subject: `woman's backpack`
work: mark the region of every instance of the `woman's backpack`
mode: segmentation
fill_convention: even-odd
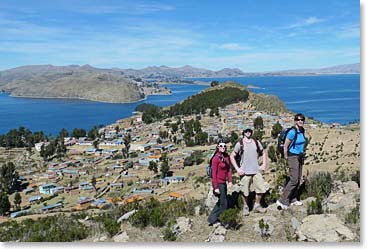
[[[279,135],[278,140],[277,149],[280,154],[281,154],[282,158],[284,158],[284,144],[288,133],[291,129],[295,129],[295,136],[288,148],[288,151],[291,146],[295,146],[295,142],[297,139],[297,129],[293,126],[291,127],[282,129],[282,130]]]

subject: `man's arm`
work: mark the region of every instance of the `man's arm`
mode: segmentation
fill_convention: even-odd
[[[267,167],[267,150],[265,149],[263,150],[262,161],[262,167],[261,165],[260,170],[265,171]]]
[[[239,165],[237,165],[237,163],[235,159],[235,156],[238,154],[234,151],[232,151],[232,153],[230,155],[230,160],[232,165],[233,165],[237,172],[239,176],[243,175],[245,172],[241,169]]]

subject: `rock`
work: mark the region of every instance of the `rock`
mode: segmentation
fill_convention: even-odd
[[[220,225],[221,226],[217,226],[213,232],[211,233],[206,241],[207,242],[224,242],[226,233],[227,231],[224,227]]]
[[[200,214],[201,207],[200,206],[196,206],[194,209],[195,215],[197,216],[201,215]]]
[[[290,232],[293,234],[296,232],[300,229],[300,222],[296,219],[298,218],[292,217],[291,219],[291,223],[293,231]]]
[[[357,201],[356,199],[360,197],[360,188],[359,188],[357,183],[353,181],[344,182],[336,181],[336,183],[334,183],[334,192],[332,192],[326,200],[326,206],[329,210],[330,211],[338,211],[342,210],[344,214],[348,213],[357,205]]]
[[[120,223],[124,220],[126,220],[135,213],[137,212],[137,210],[133,210],[129,212],[120,217],[117,221],[119,223]]]
[[[213,192],[213,188],[211,187],[208,193],[207,198],[205,201],[205,205],[209,210],[213,209],[218,200],[218,198],[214,196]]]
[[[94,237],[93,242],[104,242],[108,241],[108,237],[110,237],[106,234],[103,234],[101,235],[97,238],[95,238]]]
[[[180,217],[176,219],[177,224],[174,225],[173,230],[176,234],[183,233],[188,232],[186,231],[191,231],[192,227],[192,220],[188,218],[184,217]]]
[[[332,242],[349,241],[355,239],[355,234],[352,233],[335,214],[322,214],[320,215],[312,215],[308,216],[302,220],[302,224],[300,228],[296,233],[298,236],[299,240],[305,241],[324,242]]]
[[[127,242],[129,241],[129,237],[125,231],[119,234],[114,236],[113,239],[114,242]]]

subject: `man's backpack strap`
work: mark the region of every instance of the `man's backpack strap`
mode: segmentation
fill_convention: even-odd
[[[243,139],[240,139],[239,144],[240,142],[240,148],[239,153],[241,157],[244,151],[244,144]]]
[[[254,139],[253,140],[256,146],[257,150],[258,156],[262,156],[263,151],[261,150],[259,144],[258,140]]]

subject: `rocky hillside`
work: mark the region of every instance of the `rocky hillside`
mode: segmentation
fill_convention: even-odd
[[[12,96],[27,97],[56,98],[65,98],[84,99],[103,102],[117,103],[138,101],[146,97],[146,93],[151,94],[159,92],[163,94],[168,94],[167,90],[159,87],[148,86],[139,79],[131,77],[125,77],[124,73],[120,71],[94,68],[88,65],[82,66],[68,66],[60,67],[48,65],[42,66],[26,66],[0,72],[0,90],[11,93]]]

